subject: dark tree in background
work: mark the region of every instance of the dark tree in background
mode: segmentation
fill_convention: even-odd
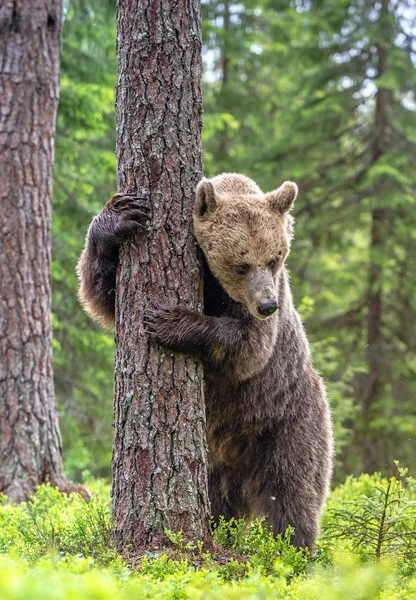
[[[386,383],[383,374],[385,358],[382,324],[383,316],[383,264],[385,256],[384,241],[387,233],[385,222],[389,217],[387,207],[377,203],[372,207],[367,290],[367,350],[366,354],[368,373],[356,386],[358,396],[361,401],[363,425],[362,430],[362,453],[364,470],[369,473],[377,470],[379,457],[378,436],[372,435],[370,422],[373,411]],[[374,113],[374,131],[372,143],[372,154],[369,168],[376,166],[385,156],[388,142],[387,131],[389,117],[388,112],[391,107],[391,94],[388,88],[380,84],[376,93]],[[389,15],[388,0],[382,0],[378,19],[380,31],[375,48],[377,67],[377,81],[386,76],[388,51],[396,34]],[[387,175],[383,174],[373,180],[368,193],[375,197],[380,196],[389,183]]]
[[[164,353],[152,343],[143,328],[142,318],[145,307],[152,301],[175,305],[200,306],[202,298],[201,276],[191,222],[195,188],[201,176],[201,33],[199,0],[165,0],[126,2],[120,0],[118,4],[117,31],[118,75],[117,100],[117,145],[119,190],[125,192],[143,192],[149,195],[152,208],[152,224],[147,239],[140,238],[121,252],[117,291],[116,324],[115,433],[113,464],[113,513],[118,550],[140,549],[158,546],[165,542],[164,527],[174,531],[182,530],[186,538],[202,540],[209,544],[209,504],[207,492],[205,417],[201,366],[187,358]]]
[[[0,229],[0,490],[16,501],[25,500],[39,484],[48,480],[64,490],[69,489],[64,477],[61,453],[61,442],[55,401],[52,365],[50,264],[51,260],[51,213],[55,123],[59,94],[59,70],[62,5],[61,0],[20,0],[13,2],[3,2],[0,9],[0,196],[1,200]]]

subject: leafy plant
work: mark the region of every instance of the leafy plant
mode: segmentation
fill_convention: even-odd
[[[2,496],[0,507],[0,599],[5,600],[126,600],[131,598],[169,600],[272,600],[394,600],[413,600],[416,594],[416,571],[412,566],[412,554],[402,552],[403,546],[396,544],[389,553],[383,541],[380,561],[375,560],[375,545],[371,557],[366,558],[362,553],[368,550],[368,541],[358,542],[357,530],[351,529],[344,538],[332,535],[330,526],[336,512],[364,504],[375,508],[379,524],[383,505],[394,507],[394,515],[386,508],[385,524],[392,523],[387,532],[408,533],[414,515],[412,507],[416,498],[415,481],[401,468],[400,478],[387,480],[379,474],[350,478],[331,493],[324,517],[324,530],[317,560],[310,562],[308,553],[290,545],[291,529],[285,535],[275,537],[263,521],[257,520],[250,524],[242,520],[220,521],[215,530],[216,549],[210,554],[200,544],[187,542],[182,533],[165,532],[175,547],[160,554],[148,553],[135,564],[128,564],[113,550],[110,537],[109,491],[102,481],[87,480],[89,489],[98,494],[88,505],[77,495],[65,496],[49,486],[41,486],[28,504],[12,505]],[[367,516],[359,522],[362,530],[369,517],[367,507],[358,514]],[[337,521],[336,532],[345,529],[345,520]],[[363,560],[373,560],[374,564],[361,565]]]
[[[214,532],[214,541],[225,548],[236,550],[238,554],[248,557],[248,567],[267,573],[277,572],[282,573],[282,565],[285,574],[297,574],[304,571],[310,559],[310,555],[308,549],[298,549],[290,544],[294,529],[289,526],[284,535],[274,535],[269,525],[262,519],[256,519],[248,525],[243,519],[232,519],[228,522],[221,516]]]
[[[49,552],[57,552],[63,555],[73,555],[94,557],[104,565],[115,558],[115,552],[110,542],[110,516],[108,503],[95,496],[87,503],[77,494],[62,495],[59,490],[48,485],[39,486],[36,493],[29,502],[14,506],[6,503],[0,506],[0,551],[23,556],[34,562]]]
[[[405,478],[406,471],[401,469],[399,478],[391,477],[383,484],[374,485],[369,493],[361,495],[358,499],[343,501],[340,507],[333,508],[328,511],[327,518],[324,528],[324,533],[334,540],[349,540],[353,550],[357,552],[362,559],[378,561],[387,556],[392,556],[408,562],[413,561],[416,567],[416,501],[412,498],[406,485],[407,481],[412,484],[413,478]]]

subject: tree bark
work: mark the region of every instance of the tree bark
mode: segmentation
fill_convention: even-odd
[[[117,92],[117,145],[119,190],[126,192],[144,192],[150,196],[152,208],[152,225],[146,240],[139,239],[121,251],[118,275],[116,309],[115,435],[113,461],[113,514],[115,541],[119,550],[125,552],[159,547],[166,542],[164,527],[174,531],[182,530],[186,538],[210,544],[209,505],[207,487],[205,416],[201,366],[190,359],[164,352],[155,346],[144,332],[142,318],[144,308],[150,302],[201,307],[202,297],[201,271],[192,230],[191,218],[195,187],[201,176],[201,29],[199,0],[119,1],[117,22],[118,81]]]
[[[0,193],[2,208],[0,217],[0,490],[16,501],[26,500],[39,484],[47,480],[67,491],[68,486],[63,473],[60,436],[53,384],[52,353],[50,262],[51,258],[51,211],[55,123],[59,94],[59,77],[62,0],[6,0],[0,7],[0,93],[1,99],[0,126]]]

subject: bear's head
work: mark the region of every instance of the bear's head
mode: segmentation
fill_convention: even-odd
[[[289,252],[291,238],[292,218],[288,213],[297,195],[297,187],[295,183],[286,181],[275,191],[264,194],[253,181],[237,175],[230,176],[223,175],[210,180],[204,179],[198,184],[194,209],[194,232],[199,245],[204,253],[211,271],[231,298],[244,305],[255,318],[264,319],[272,315],[278,307],[278,274]],[[226,186],[223,182],[224,177],[228,177]]]

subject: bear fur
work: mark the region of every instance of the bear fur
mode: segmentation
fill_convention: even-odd
[[[210,180],[202,180],[198,185],[194,210],[194,232],[202,253],[204,272],[204,314],[182,307],[150,306],[144,317],[146,330],[164,347],[191,355],[201,360],[204,366],[209,470],[209,489],[212,513],[216,520],[222,514],[226,519],[265,515],[276,534],[283,533],[290,524],[295,530],[292,542],[297,546],[313,548],[319,529],[320,514],[328,490],[332,469],[332,430],[329,409],[322,380],[313,369],[306,334],[293,304],[285,263],[290,248],[293,220],[289,213],[297,194],[297,186],[287,181],[275,191],[264,194],[252,180],[240,174],[222,174]],[[149,214],[146,201],[141,197],[116,194],[91,224],[78,268],[81,285],[80,294],[86,310],[108,327],[114,324],[115,282],[119,244],[135,231],[144,229]]]

